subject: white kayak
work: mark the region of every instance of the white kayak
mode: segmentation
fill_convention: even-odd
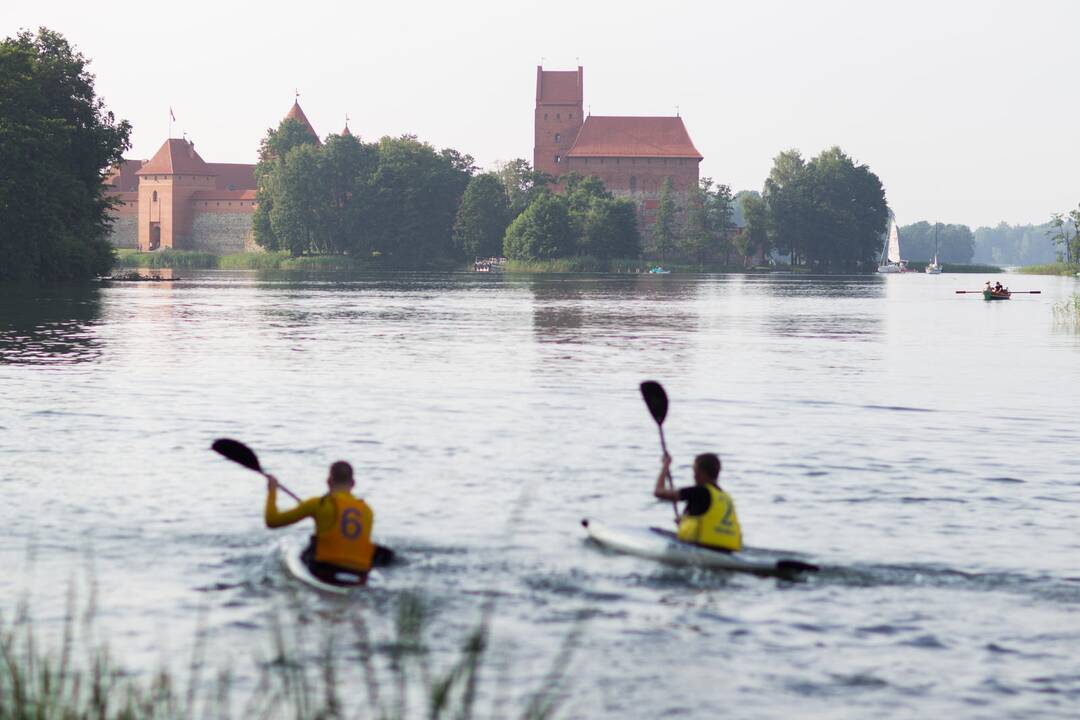
[[[817,566],[797,560],[779,557],[772,551],[749,549],[738,552],[723,551],[683,542],[676,538],[675,533],[657,528],[633,528],[608,526],[593,520],[583,519],[582,523],[591,539],[599,545],[614,551],[676,565],[685,565],[748,573],[763,577],[777,577],[785,579],[796,579],[808,572],[818,571]]]
[[[346,596],[357,590],[369,586],[383,584],[383,578],[379,570],[371,570],[368,574],[366,583],[361,581],[361,575],[345,572],[336,573],[342,584],[337,584],[326,582],[313,575],[301,558],[305,548],[304,544],[291,539],[283,539],[280,544],[280,551],[283,564],[291,576],[312,588],[330,594]]]

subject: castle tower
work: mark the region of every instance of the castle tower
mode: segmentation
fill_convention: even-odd
[[[303,125],[314,140],[317,146],[321,146],[322,142],[300,106],[297,99],[288,112],[283,120],[295,120]]]
[[[545,71],[542,66],[537,66],[536,101],[534,121],[534,169],[557,177],[567,172],[564,168],[566,154],[573,144],[583,124],[583,69],[580,65],[576,71]]]
[[[217,175],[195,151],[193,143],[183,139],[168,139],[153,157],[138,170],[139,183],[138,196],[138,248],[147,251],[162,248],[186,248],[190,243],[193,217],[191,199],[195,192],[215,189]]]

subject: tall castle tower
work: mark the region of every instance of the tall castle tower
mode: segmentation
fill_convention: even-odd
[[[583,68],[579,65],[576,71],[545,71],[542,66],[537,66],[536,101],[534,123],[534,169],[557,177],[567,172],[564,168],[566,155],[576,139],[584,121],[583,110]]]
[[[136,174],[139,178],[138,201],[138,248],[145,251],[163,248],[186,248],[190,242],[193,222],[192,199],[198,191],[211,191],[215,189],[217,173],[207,165],[194,149],[194,144],[184,139],[168,139],[150,161],[143,165]]]

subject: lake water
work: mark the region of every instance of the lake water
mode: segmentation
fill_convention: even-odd
[[[992,303],[953,290],[981,288],[983,276],[821,277],[789,276],[514,276],[459,274],[303,275],[205,272],[176,284],[126,284],[82,290],[2,292],[0,330],[0,607],[7,614],[27,593],[43,627],[59,622],[69,584],[97,583],[98,633],[109,638],[115,655],[145,668],[163,661],[184,667],[199,623],[209,631],[212,664],[231,664],[241,680],[266,649],[269,624],[291,593],[315,632],[358,613],[378,627],[405,591],[417,592],[433,612],[430,642],[437,661],[449,662],[492,593],[496,598],[495,645],[517,696],[540,685],[567,635],[580,632],[566,687],[565,717],[1077,717],[1080,700],[1080,333],[1054,323],[1051,304],[1080,290],[1075,279],[1009,276],[1009,285],[1043,292]],[[803,584],[658,566],[645,560],[607,555],[584,541],[581,517],[637,526],[669,524],[671,509],[650,496],[660,456],[656,429],[637,392],[643,379],[660,379],[672,400],[666,432],[679,483],[688,483],[693,454],[715,449],[725,460],[721,483],[735,497],[748,544],[797,552],[825,567]],[[207,450],[220,435],[243,439],[284,483],[305,497],[321,493],[328,463],[349,458],[357,468],[360,491],[377,510],[376,536],[404,556],[382,585],[347,608],[295,588],[277,561],[278,538],[306,536],[307,525],[273,533],[262,526],[263,481]]]

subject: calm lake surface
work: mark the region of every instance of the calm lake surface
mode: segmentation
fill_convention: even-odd
[[[449,664],[488,596],[496,595],[494,647],[517,696],[539,687],[567,636],[579,631],[563,717],[1077,717],[1080,697],[1080,334],[1054,323],[1050,305],[1080,290],[1076,279],[1009,276],[1010,286],[1044,292],[993,303],[952,291],[981,288],[983,276],[813,278],[801,276],[514,276],[459,274],[305,275],[205,272],[176,285],[138,284],[0,296],[0,609],[6,616],[28,594],[41,626],[59,625],[70,584],[84,597],[96,583],[97,631],[125,663],[185,667],[199,622],[209,630],[210,666],[230,663],[241,679],[267,650],[270,621],[294,597],[314,636],[360,613],[379,632],[404,591],[418,592],[433,612],[430,640],[437,661]],[[717,450],[749,544],[800,553],[826,569],[801,585],[671,567],[605,554],[584,541],[581,517],[637,526],[670,524],[671,508],[650,497],[660,455],[655,427],[637,392],[642,379],[661,380],[672,398],[666,436],[683,484],[695,452]],[[357,468],[360,491],[377,510],[376,535],[406,560],[349,608],[296,588],[279,565],[279,538],[307,536],[310,523],[274,533],[262,526],[264,482],[207,450],[220,435],[251,443],[267,468],[303,497],[322,493],[328,463],[349,458]]]

